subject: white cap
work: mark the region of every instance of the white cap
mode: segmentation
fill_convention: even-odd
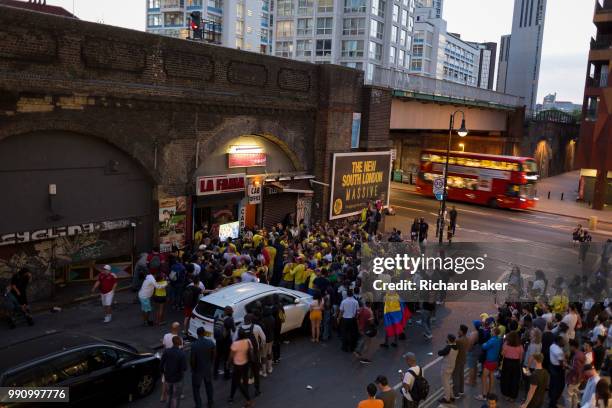
[[[112,271],[110,270],[112,269],[110,265],[106,264],[108,265],[105,265],[103,269],[108,271]]]
[[[197,248],[200,250],[204,250],[206,249],[206,245],[202,245],[204,244],[201,245]]]

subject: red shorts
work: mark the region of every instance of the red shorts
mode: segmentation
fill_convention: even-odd
[[[187,317],[191,317],[193,310],[193,308],[189,307],[184,307],[184,317],[189,318]]]
[[[497,369],[498,365],[498,363],[493,361],[485,361],[483,367],[488,370],[488,371],[493,372]]]

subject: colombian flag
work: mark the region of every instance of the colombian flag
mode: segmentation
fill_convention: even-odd
[[[401,302],[398,294],[394,293],[389,293],[385,295],[384,312],[384,323],[386,335],[388,337],[392,337],[400,334],[403,332],[406,322],[411,317],[411,313],[406,304]]]

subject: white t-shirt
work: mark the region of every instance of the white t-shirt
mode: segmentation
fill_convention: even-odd
[[[259,280],[255,274],[250,273],[247,271],[246,271],[241,274],[241,281],[244,282],[259,282]]]
[[[162,343],[165,349],[168,349],[173,347],[173,343],[172,340],[174,336],[177,336],[171,332],[170,332],[168,333],[167,333],[163,336]]]
[[[595,343],[599,335],[606,335],[606,330],[604,325],[600,323],[593,329],[591,339],[592,342]]]
[[[567,335],[568,339],[574,339],[575,337],[575,329],[578,319],[578,315],[573,313],[569,313],[563,317],[562,322],[566,323],[569,329],[568,328]]]
[[[166,285],[161,285],[157,283],[153,275],[151,274],[147,274],[138,293],[139,298],[147,299],[152,297],[156,287],[162,287]]]
[[[564,359],[564,354],[563,349],[558,346],[557,344],[553,344],[550,348],[550,362],[552,365],[559,366]]]
[[[411,371],[416,375],[412,375],[409,371],[405,372],[403,379],[403,385],[407,386],[408,390],[406,390],[406,387],[402,386],[401,391],[405,399],[409,401],[413,401],[411,396],[409,392],[412,388],[414,381],[417,376],[421,374],[421,368],[418,366],[414,366],[408,370]]]
[[[342,318],[355,318],[359,307],[358,301],[352,297],[348,297],[342,301],[340,305],[340,310],[342,314]]]

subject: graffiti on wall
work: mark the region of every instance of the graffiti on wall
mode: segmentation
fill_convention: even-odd
[[[71,264],[75,264],[97,259],[111,258],[131,253],[131,242],[129,229],[125,228],[118,230],[100,230],[90,233],[85,233],[69,236],[63,236],[41,241],[31,241],[26,243],[4,246],[0,246],[0,280],[5,281],[10,279],[12,275],[20,269],[26,267],[32,272],[33,276],[32,288],[33,292],[42,292],[50,290],[54,282],[55,270]]]

